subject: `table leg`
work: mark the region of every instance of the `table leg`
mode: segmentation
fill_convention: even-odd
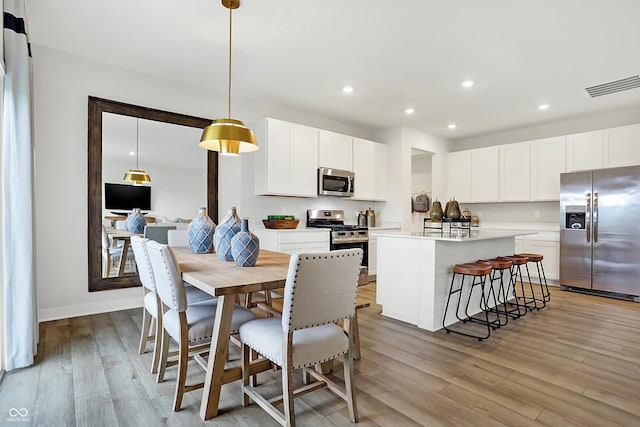
[[[200,413],[201,419],[206,420],[215,417],[218,413],[218,408],[225,369],[231,323],[235,300],[235,295],[219,296],[217,307],[211,344],[203,393]]]
[[[118,266],[118,276],[123,276],[128,255],[128,251],[129,249],[130,243],[129,239],[127,239],[123,241],[123,245],[121,255]]]

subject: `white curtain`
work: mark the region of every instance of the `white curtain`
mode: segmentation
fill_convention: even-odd
[[[32,364],[37,350],[38,333],[36,284],[35,277],[33,146],[32,142],[31,63],[30,47],[27,37],[24,0],[4,0],[4,54],[6,73],[4,84],[4,101],[2,171],[3,175],[2,204],[3,211],[2,238],[4,260],[4,288],[5,362],[7,371]]]

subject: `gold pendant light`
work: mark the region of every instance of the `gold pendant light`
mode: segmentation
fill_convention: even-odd
[[[144,183],[150,183],[151,180],[148,174],[143,170],[139,169],[138,161],[139,155],[139,119],[136,119],[136,168],[128,170],[125,174],[123,180],[126,182],[131,182],[135,185],[140,185]]]
[[[232,10],[240,7],[240,0],[222,0],[223,6],[229,9],[229,56],[228,79],[228,113],[227,118],[216,119],[208,126],[204,129],[199,146],[209,150],[218,152],[223,155],[237,155],[244,152],[249,152],[258,150],[258,146],[252,130],[245,126],[242,121],[231,118],[231,74],[232,32]]]

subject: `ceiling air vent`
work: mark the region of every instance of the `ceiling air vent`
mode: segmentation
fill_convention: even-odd
[[[610,94],[640,87],[640,76],[636,75],[631,77],[598,85],[585,88],[591,97],[596,97]]]

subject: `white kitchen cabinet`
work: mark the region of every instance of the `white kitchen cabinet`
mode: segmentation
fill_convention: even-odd
[[[495,146],[479,149],[471,150],[471,202],[497,202],[499,199],[499,147]]]
[[[386,200],[386,145],[357,138],[353,138],[353,171],[355,174],[355,189],[353,199],[360,200]]]
[[[447,195],[440,195],[440,200],[446,202],[447,197],[455,197],[458,202],[465,203],[471,202],[471,150],[454,152],[447,153],[447,168],[446,172],[447,180]]]
[[[347,170],[352,171],[352,152],[353,138],[349,136],[323,130],[319,130],[319,166],[323,167]]]
[[[530,148],[528,142],[499,146],[499,201],[528,201],[530,198]]]
[[[330,247],[329,238],[329,229],[313,230],[306,229],[294,230],[288,230],[266,229],[255,228],[251,231],[260,239],[260,248],[268,250],[290,254],[306,252],[321,252],[328,251]]]
[[[557,241],[533,240],[527,236],[524,243],[525,243],[524,252],[529,253],[541,254],[545,257],[542,262],[547,280],[559,280],[559,242]],[[532,281],[536,281],[539,283],[538,271],[534,263],[529,263],[529,271]]]
[[[631,125],[608,129],[606,132],[605,155],[605,163],[606,167],[615,167],[636,165],[640,164],[640,124]]]
[[[531,187],[530,192],[531,200],[536,201],[555,201],[559,200],[560,192],[560,174],[566,172],[565,155],[565,136],[530,141],[530,149]]]
[[[313,128],[269,118],[260,121],[256,127],[256,133],[261,147],[255,154],[255,194],[260,195],[274,195],[308,197],[317,197],[318,141],[319,130]]]
[[[566,139],[566,166],[567,172],[604,168],[604,163],[605,145],[605,131],[600,130],[591,132],[569,135]]]

